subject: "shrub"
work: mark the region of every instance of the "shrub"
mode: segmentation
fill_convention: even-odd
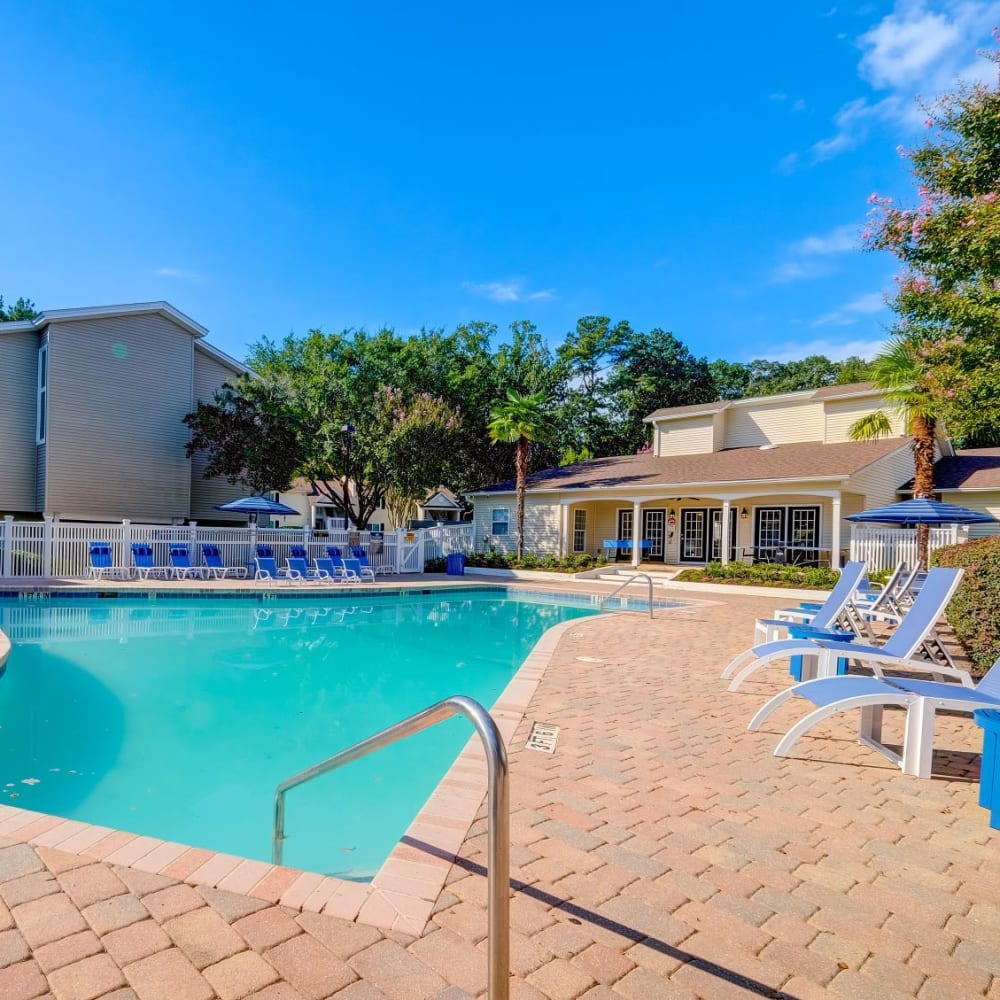
[[[553,572],[575,573],[608,563],[605,557],[595,557],[587,553],[571,554],[561,558],[552,554],[540,555],[533,553],[525,553],[520,562],[514,553],[506,553],[494,550],[487,552],[473,552],[466,555],[466,567],[473,568],[543,570]],[[446,571],[446,557],[426,560],[424,570],[428,573],[442,573]]]
[[[678,574],[676,580],[684,582],[703,582],[782,587],[804,587],[812,589],[832,589],[839,577],[837,572],[827,568],[765,563],[748,564],[733,562],[725,566],[718,562],[711,562],[704,567],[687,569]]]
[[[948,608],[947,617],[956,637],[972,660],[974,674],[983,674],[1000,654],[1000,537],[992,537],[936,550],[932,558],[932,564],[948,567],[962,567],[965,571],[962,581]]]

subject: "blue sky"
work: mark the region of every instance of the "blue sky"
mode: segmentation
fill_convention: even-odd
[[[925,116],[915,101],[951,88],[958,77],[991,79],[996,67],[975,55],[1000,19],[1000,3],[981,0],[849,3],[778,0],[761,5],[676,3],[345,4],[64,2],[0,0],[0,91],[5,151],[0,166],[0,295],[27,295],[42,309],[165,299],[210,329],[210,342],[240,359],[260,336],[388,325],[403,333],[483,318],[504,326],[526,317],[556,345],[581,315],[596,313],[674,332],[696,355],[733,360],[872,353],[892,316],[882,305],[896,269],[893,259],[859,251],[858,242],[872,190],[912,201],[912,186],[896,148],[921,138]]]

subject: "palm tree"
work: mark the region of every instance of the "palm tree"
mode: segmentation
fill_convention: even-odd
[[[941,408],[928,382],[928,369],[922,361],[922,341],[918,336],[894,336],[872,363],[868,374],[875,387],[883,391],[886,401],[905,414],[914,454],[914,497],[933,498],[936,429],[941,417]],[[890,435],[893,430],[890,416],[883,410],[877,410],[858,419],[848,430],[854,440],[872,440]],[[926,566],[928,562],[929,526],[917,525],[918,559]]]
[[[495,404],[491,412],[487,427],[492,443],[516,443],[515,458],[517,508],[517,555],[519,560],[523,555],[525,494],[530,443],[548,438],[549,434],[546,415],[542,412],[546,395],[542,392],[526,395],[508,389],[505,401]]]

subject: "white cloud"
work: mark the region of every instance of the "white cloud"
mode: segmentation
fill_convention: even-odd
[[[472,294],[481,297],[500,303],[508,303],[537,301],[555,298],[555,289],[528,290],[525,286],[524,279],[516,278],[502,281],[493,281],[480,283],[464,282],[463,287]]]
[[[796,281],[817,278],[831,273],[836,269],[829,259],[834,256],[859,250],[860,240],[858,228],[853,225],[843,225],[821,235],[809,235],[786,248],[784,258],[771,270],[770,279],[772,283],[785,284]]]
[[[989,28],[1000,21],[1000,0],[896,0],[895,9],[856,40],[861,53],[858,76],[875,90],[888,92],[877,100],[865,95],[844,103],[834,117],[835,132],[811,146],[812,162],[822,162],[856,147],[866,139],[874,126],[889,122],[915,131],[927,116],[918,102],[928,102],[955,87],[957,81],[987,82],[996,74],[994,64],[975,55],[975,49],[986,41]]]
[[[178,268],[162,266],[152,269],[150,273],[158,277],[163,277],[197,283],[202,282],[203,276],[193,271]]]
[[[849,224],[838,227],[824,235],[818,236],[810,235],[792,245],[791,252],[797,255],[826,255],[842,253],[858,249],[859,245],[859,236],[857,226]]]
[[[816,339],[811,341],[790,343],[786,342],[754,353],[753,358],[762,357],[772,361],[785,362],[799,360],[812,355],[822,355],[834,361],[840,361],[852,356],[858,356],[868,360],[873,358],[883,347],[884,341],[864,339],[843,340],[827,339]],[[748,354],[747,360],[751,360]]]
[[[834,310],[819,317],[813,321],[812,326],[816,327],[828,325],[837,325],[841,326],[852,325],[857,322],[860,317],[873,315],[887,309],[883,293],[877,292],[860,296],[848,302]]]
[[[790,174],[794,172],[799,164],[800,154],[796,152],[792,152],[783,157],[777,164],[777,171],[783,174]]]

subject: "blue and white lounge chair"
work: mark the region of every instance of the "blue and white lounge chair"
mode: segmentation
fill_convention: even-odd
[[[371,566],[366,567],[361,564],[360,560],[353,558],[347,558],[343,560],[343,564],[348,573],[353,573],[357,576],[359,580],[367,580],[371,582],[375,582],[375,573]]]
[[[348,563],[357,563],[357,560],[346,560],[342,557],[340,548],[335,546],[327,546],[328,557],[334,568],[347,582],[354,583],[359,582],[361,578],[360,570],[360,566],[352,566]]]
[[[157,576],[165,573],[167,568],[156,565],[152,546],[148,543],[134,542],[131,547],[134,575],[139,579],[147,579],[151,576]]]
[[[285,574],[288,578],[297,582],[321,582],[321,578],[310,568],[308,563],[305,558],[289,555],[286,560],[286,569]]]
[[[328,582],[357,582],[357,578],[348,578],[345,570],[341,567],[337,567],[331,558],[318,557],[313,561],[315,562],[316,574],[319,579]]]
[[[354,558],[357,559],[362,569],[366,574],[370,569],[372,576],[372,580],[378,573],[387,573],[388,569],[374,566],[370,561],[366,551],[363,547],[358,546],[356,547],[351,547],[351,553]]]
[[[210,578],[223,579],[230,576],[244,579],[247,575],[247,568],[242,566],[226,566],[222,559],[219,546],[211,544],[202,544],[202,553],[205,571]]]
[[[88,554],[89,562],[89,576],[95,579],[103,577],[123,578],[129,575],[127,570],[114,564],[110,542],[103,541],[90,541]]]
[[[927,667],[927,660],[914,661],[913,657],[922,647],[936,622],[947,606],[962,577],[962,569],[937,568],[929,571],[927,579],[904,618],[883,646],[879,647],[858,642],[819,638],[811,639],[784,639],[755,646],[735,657],[722,673],[724,680],[733,677],[728,690],[736,691],[748,676],[765,666],[797,656],[813,665],[816,677],[831,677],[837,674],[838,660],[846,657],[871,667],[879,676],[883,667],[906,669],[913,661]],[[943,665],[937,669],[944,675],[955,668]]]
[[[255,579],[276,582],[286,583],[290,582],[288,577],[285,571],[278,568],[276,561],[273,557],[266,557],[258,556],[255,560],[256,568]]]
[[[171,544],[169,549],[170,568],[167,575],[176,579],[191,578],[200,578],[204,575],[201,567],[193,566],[190,561],[189,551],[186,545]]]
[[[921,669],[937,673],[950,672],[962,683],[958,684],[915,679],[851,676],[814,679],[788,688],[767,702],[754,716],[747,728],[757,731],[776,708],[795,697],[800,697],[812,703],[816,708],[791,728],[781,740],[774,752],[775,756],[787,756],[798,739],[816,724],[838,712],[858,708],[860,712],[859,741],[897,763],[904,773],[924,778],[931,776],[936,711],[970,712],[986,708],[1000,709],[1000,658],[975,686],[966,671],[943,668],[936,664],[906,664],[908,670]],[[882,714],[886,705],[905,708],[906,716],[902,753],[898,754],[881,743]]]
[[[776,640],[792,623],[799,622],[821,629],[832,628],[844,619],[845,612],[865,576],[866,566],[863,561],[851,561],[843,567],[840,577],[824,603],[818,607],[778,609],[773,619],[758,619],[755,626],[755,634],[764,642]]]

